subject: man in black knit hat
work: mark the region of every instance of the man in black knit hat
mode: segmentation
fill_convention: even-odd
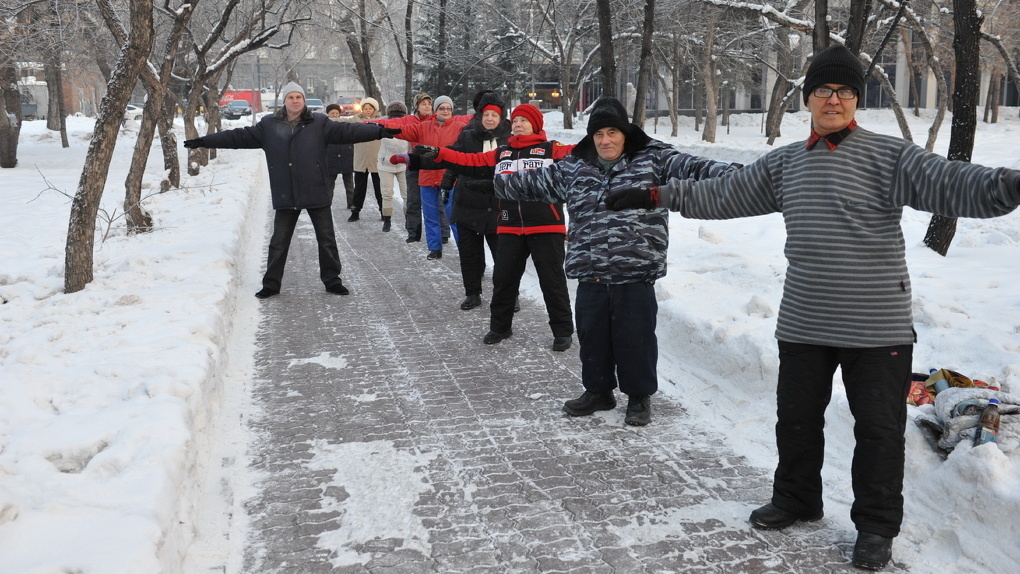
[[[731,168],[730,164],[711,161],[683,153],[665,143],[653,139],[629,121],[626,110],[617,98],[605,97],[596,101],[588,118],[587,135],[574,148],[570,155],[549,167],[494,178],[497,198],[554,203],[565,202],[570,216],[565,266],[567,276],[579,280],[574,305],[584,392],[579,398],[566,401],[562,410],[571,416],[585,416],[616,408],[615,387],[629,397],[624,422],[629,425],[647,425],[651,419],[650,396],[657,391],[657,342],[655,332],[657,309],[654,282],[666,274],[665,254],[668,241],[668,210],[662,209],[646,212],[608,210],[604,201],[610,193],[633,189],[649,192],[673,178],[698,179],[717,176]]]
[[[911,313],[912,300],[900,219],[905,206],[950,217],[993,217],[1012,212],[1020,202],[1020,172],[948,160],[900,138],[873,133],[858,126],[854,116],[866,83],[861,62],[843,45],[835,45],[817,54],[806,72],[803,94],[813,121],[808,140],[779,148],[731,175],[704,182],[673,181],[653,195],[645,191],[624,191],[606,200],[611,209],[669,208],[693,219],[727,219],[781,212],[786,226],[788,267],[776,330],[779,352],[776,440],[779,457],[770,502],[752,512],[749,520],[756,529],[783,529],[799,521],[817,521],[823,517],[823,467],[825,412],[831,397],[835,370],[840,368],[848,405],[854,419],[855,448],[851,468],[854,499],[849,513],[858,533],[851,560],[856,567],[880,570],[891,560],[893,542],[902,524],[906,417],[914,334]]]

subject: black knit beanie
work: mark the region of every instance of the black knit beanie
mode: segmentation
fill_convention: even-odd
[[[629,135],[631,126],[626,109],[618,99],[613,97],[601,97],[593,104],[587,125],[587,134],[590,136],[600,129],[608,127],[613,127],[618,129],[626,135]]]
[[[865,84],[864,71],[860,61],[851,51],[841,44],[834,44],[817,54],[813,59],[806,73],[803,88],[804,103],[807,104],[811,92],[814,88],[824,84],[836,84],[848,86],[857,90],[858,102],[864,93]]]

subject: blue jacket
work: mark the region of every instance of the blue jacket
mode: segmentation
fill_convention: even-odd
[[[263,149],[268,165],[273,208],[277,210],[317,208],[331,206],[332,199],[327,182],[328,167],[327,145],[363,142],[380,139],[383,127],[376,124],[357,124],[332,121],[323,114],[309,112],[306,108],[296,125],[292,126],[286,119],[286,111],[282,109],[271,115],[264,116],[255,126],[234,129],[203,136],[204,146],[210,148]]]
[[[665,185],[670,178],[699,179],[715,177],[735,167],[684,153],[663,142],[651,139],[637,125],[631,125],[622,158],[607,171],[603,170],[591,136],[584,137],[574,148],[570,156],[548,167],[495,177],[496,196],[501,198],[543,201],[549,203],[566,202],[570,221],[565,267],[567,276],[583,281],[614,284],[638,282],[653,282],[666,274],[666,253],[668,245],[668,212],[666,208],[610,211],[603,202],[610,193],[634,188],[645,189]]]

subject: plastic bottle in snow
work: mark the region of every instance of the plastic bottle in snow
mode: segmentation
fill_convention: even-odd
[[[993,398],[988,400],[988,404],[983,411],[979,420],[978,433],[975,439],[975,444],[978,445],[990,442],[995,442],[1000,422],[1000,416],[998,407],[999,403],[998,399]]]

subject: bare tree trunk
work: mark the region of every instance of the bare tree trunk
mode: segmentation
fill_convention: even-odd
[[[22,120],[20,94],[17,89],[18,74],[12,60],[0,60],[0,168],[14,168],[17,164],[17,152]],[[10,121],[9,114],[14,116],[15,122]]]
[[[787,94],[796,87],[791,80],[794,72],[794,62],[790,44],[789,34],[785,33],[785,29],[781,29],[775,35],[777,42],[777,48],[774,52],[776,56],[776,68],[777,77],[772,90],[765,126],[765,133],[769,139],[770,146],[781,134],[781,125],[789,100]]]
[[[815,12],[814,10],[815,20],[813,30],[813,48],[814,54],[817,54],[829,46],[828,4],[828,0],[815,0]]]
[[[436,96],[441,95],[446,93],[447,87],[447,59],[448,32],[446,24],[446,17],[448,0],[439,0],[439,16],[438,23],[439,27],[437,31],[437,56],[438,60],[436,84]]]
[[[706,118],[701,140],[715,144],[716,138],[717,118],[718,114],[717,105],[719,94],[718,87],[717,70],[713,54],[718,15],[717,11],[710,9],[712,13],[706,25],[703,50],[702,74],[704,77]]]
[[[149,151],[151,147],[157,123],[157,118],[161,111],[155,107],[150,99],[149,104],[144,109],[128,174],[125,183],[125,192],[124,209],[129,233],[142,233],[151,231],[153,224],[153,217],[141,206],[141,188]]]
[[[167,178],[161,182],[160,189],[164,192],[172,188],[179,188],[181,171],[177,145],[176,132],[173,128],[173,121],[176,115],[176,110],[178,103],[173,92],[168,91],[165,98],[163,115],[158,121],[158,127],[164,161],[164,170]]]
[[[618,79],[613,44],[612,21],[612,9],[610,0],[596,0],[596,9],[599,28],[599,40],[601,64],[602,90],[602,95],[618,97]]]
[[[847,23],[846,46],[853,54],[859,55],[863,47],[863,40],[867,27],[868,20],[872,10],[872,4],[871,0],[850,0],[850,12]]]
[[[406,7],[404,25],[404,40],[406,59],[404,69],[404,78],[405,82],[404,97],[404,101],[410,105],[413,101],[413,97],[415,93],[413,86],[414,47],[413,30],[413,9],[415,5],[414,0],[407,0]],[[416,110],[411,110],[412,115]]]
[[[564,129],[573,129],[573,115],[571,107],[570,88],[570,69],[569,65],[558,65],[559,81],[561,88],[561,110],[563,118],[563,125]],[[570,54],[566,59],[567,62],[571,61]]]
[[[983,123],[998,123],[998,109],[1000,101],[1001,85],[1003,74],[997,69],[992,72],[983,115]]]
[[[72,205],[65,251],[65,272],[64,285],[66,294],[82,290],[93,278],[93,265],[96,218],[122,118],[122,111],[127,104],[141,68],[145,65],[152,47],[154,35],[152,18],[153,12],[152,0],[134,0],[130,5],[130,32],[128,42],[124,45],[106,94],[101,102],[95,130],[87,153],[85,164]],[[106,3],[110,0],[97,0]]]
[[[62,148],[68,148],[69,144],[67,136],[65,111],[63,99],[63,81],[61,72],[60,49],[56,48],[49,51],[48,57],[44,65],[44,72],[47,84],[48,99],[47,114],[47,129],[61,132]]]
[[[644,127],[646,116],[646,102],[649,89],[652,63],[652,42],[654,31],[655,7],[655,0],[645,0],[641,50],[640,52],[638,82],[636,88],[636,97],[632,117],[632,122],[640,127]]]
[[[983,19],[977,12],[975,0],[954,0],[954,49],[957,73],[954,82],[953,102],[954,112],[947,160],[971,162],[977,121],[976,112],[980,88],[980,54],[979,45],[981,24]],[[956,230],[956,219],[934,215],[931,220],[923,243],[941,255],[946,255]]]

